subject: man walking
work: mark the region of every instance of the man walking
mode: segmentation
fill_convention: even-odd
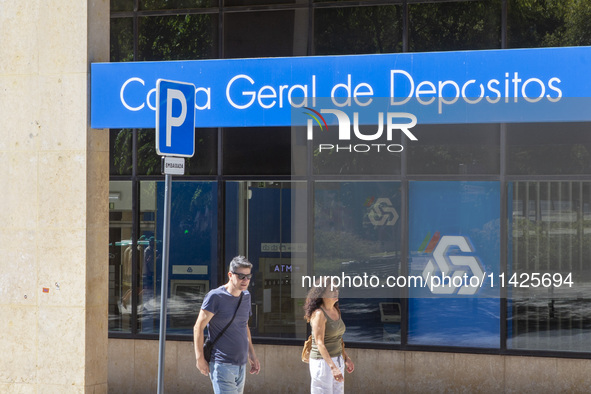
[[[260,370],[260,364],[253,347],[248,322],[251,311],[251,297],[247,289],[251,278],[252,264],[243,256],[237,256],[230,263],[227,283],[211,291],[206,295],[194,328],[194,340],[197,368],[201,373],[210,377],[215,394],[242,393],[244,388],[247,362],[250,364],[250,374],[258,374]],[[205,359],[203,354],[204,330],[207,325],[210,340],[215,341],[209,364]]]

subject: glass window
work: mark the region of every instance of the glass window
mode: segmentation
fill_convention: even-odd
[[[292,297],[293,286],[292,273],[307,264],[305,240],[296,239],[297,235],[292,230],[298,220],[306,222],[306,213],[294,210],[296,193],[305,193],[305,183],[273,181],[226,182],[226,212],[225,249],[227,264],[235,255],[245,255],[253,265],[253,276],[249,290],[252,295],[252,315],[249,323],[253,337],[305,338],[306,326],[303,316],[304,299]]]
[[[438,51],[465,50],[493,49],[501,47],[501,0],[489,0],[485,1],[465,1],[412,4],[408,6],[409,12],[409,47],[411,52]]]
[[[201,8],[204,7],[216,7],[218,4],[216,0],[139,0],[139,10],[149,10],[172,9]]]
[[[111,25],[110,30],[110,58],[111,62],[125,62],[134,60],[133,23],[133,18],[111,18],[110,21]]]
[[[289,3],[308,4],[308,0],[224,0],[224,6],[228,7],[237,6],[265,5],[284,4]]]
[[[217,175],[218,143],[218,129],[207,129],[197,128],[195,131],[195,155],[187,160],[186,164],[188,168],[185,174],[198,175]]]
[[[401,293],[399,288],[382,286],[367,277],[384,284],[389,276],[396,276],[400,275],[401,251],[401,224],[399,218],[401,199],[401,182],[316,182],[314,194],[314,252],[313,275],[318,278],[323,275],[330,275],[341,280],[339,303],[343,320],[347,327],[345,341],[381,343],[400,343],[401,305]]]
[[[111,181],[109,188],[109,307],[109,331],[122,332],[131,332],[132,292],[133,253],[132,234],[132,184],[128,181]]]
[[[134,0],[110,0],[110,10],[113,11],[132,11],[134,6]]]
[[[217,174],[217,129],[211,129],[195,128],[195,153],[193,157],[185,159],[185,175],[213,175]],[[141,129],[138,133],[138,174],[143,175],[161,175],[161,157],[156,153],[155,142],[155,134],[154,129]]]
[[[523,181],[509,183],[509,268],[507,277],[508,295],[507,347],[512,349],[574,351],[591,351],[591,317],[588,312],[591,302],[586,295],[591,275],[589,256],[591,256],[591,182],[577,181],[546,182]]]
[[[138,61],[181,60],[209,59],[218,57],[218,14],[193,14],[191,15],[180,15],[144,17],[138,19]]]
[[[314,18],[314,55],[322,55],[362,54],[381,53],[389,53],[402,52],[402,15],[400,6],[376,6],[374,7],[353,7],[343,8],[315,9]]]
[[[167,304],[168,320],[167,334],[191,334],[204,296],[212,287],[217,286],[217,182],[179,182],[173,181],[171,195],[169,258],[169,299]],[[162,237],[164,214],[165,182],[144,181],[140,183],[140,235],[138,241],[138,331],[144,333],[154,333],[159,331],[159,324],[162,262]]]
[[[418,125],[412,129],[413,134],[417,137],[418,141],[408,141],[407,148],[408,172],[412,174],[498,174],[500,170],[500,129],[498,124],[460,124],[456,125]]]
[[[155,133],[155,129],[138,129],[137,169],[137,173],[143,175],[161,175],[161,157],[156,152]]]
[[[340,140],[339,132],[314,132],[312,146],[313,152],[313,168],[314,174],[321,175],[399,175],[401,170],[401,157],[404,151],[401,144],[402,132],[393,132],[391,139],[387,139],[387,133],[383,131],[386,127],[382,125],[381,137],[373,140],[362,140],[353,133],[349,140]],[[359,125],[360,134],[371,135],[376,134],[379,129],[379,125]],[[301,165],[297,165],[295,161],[302,163],[304,153],[308,151],[294,149],[295,154],[294,159],[294,168],[301,172]],[[303,132],[298,128],[294,128],[299,133]]]
[[[555,2],[554,5],[563,6],[561,10],[565,18],[564,24],[565,28],[559,28],[554,31],[554,34],[564,32],[564,36],[561,41],[556,40],[548,41],[548,46],[586,46],[591,45],[591,29],[589,23],[591,19],[591,8],[589,2],[583,1],[573,1],[571,2]]]
[[[532,0],[528,1],[518,0],[508,1],[508,47],[513,48],[549,47],[565,45],[567,40],[566,36],[572,37],[568,32],[566,24],[566,18],[570,19],[567,11],[569,7],[579,8],[573,4],[584,4],[580,2],[567,2],[540,0]]]
[[[274,57],[284,56],[305,55],[305,51],[301,53],[294,52],[294,48],[298,48],[298,42],[307,36],[307,19],[303,24],[293,25],[296,14],[293,10],[285,11],[276,11],[253,12],[243,13],[225,13],[224,18],[224,58],[233,58]]]
[[[500,184],[496,182],[409,182],[409,277],[418,277],[419,283],[409,285],[408,344],[424,345],[497,348],[500,344],[500,292],[498,283],[491,282],[490,278],[497,278],[500,272]]]
[[[508,174],[518,175],[591,174],[591,142],[588,137],[591,130],[591,123],[525,123],[523,124],[507,124],[507,131],[508,158],[507,169]]]
[[[110,175],[131,175],[133,163],[132,159],[133,145],[133,131],[130,129],[110,129],[110,141],[109,139],[110,147]]]
[[[223,147],[224,153],[223,162],[224,174],[235,175],[291,175],[291,129],[284,127],[270,127],[256,128],[243,127],[239,128],[223,128]]]

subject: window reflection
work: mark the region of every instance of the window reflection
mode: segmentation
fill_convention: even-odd
[[[373,208],[382,192],[399,213],[398,182],[320,182],[315,185],[313,212],[307,212],[307,191],[302,205],[296,208],[293,199],[296,182],[227,182],[224,245],[227,257],[245,253],[256,265],[258,276],[253,279],[253,336],[303,338],[307,329],[301,318],[301,300],[293,297],[290,269],[307,264],[307,236],[293,233],[293,220],[314,220],[314,270],[320,273],[337,269],[352,274],[366,272],[400,272],[400,224],[380,226],[376,216],[389,211]],[[224,58],[245,57],[401,52],[403,17],[400,5],[332,8],[313,7],[300,0],[228,0],[223,3],[230,8],[206,10],[207,14],[192,14],[181,8],[217,7],[219,3],[206,0],[111,0],[111,61],[201,59],[220,57],[220,40],[224,40]],[[498,223],[491,219],[488,227],[456,227],[461,231],[473,231],[491,238],[474,246],[494,245],[489,257],[499,252],[501,242],[507,242],[509,273],[571,273],[576,287],[510,288],[508,301],[507,346],[512,349],[574,351],[591,351],[588,335],[591,328],[585,286],[590,277],[586,256],[591,255],[591,183],[582,181],[530,182],[509,183],[509,240],[498,241]],[[110,183],[109,286],[109,331],[132,332],[132,310],[138,310],[138,332],[154,333],[158,328],[162,241],[163,182],[140,182],[139,210],[131,199],[132,182],[114,181]],[[223,266],[217,255],[217,183],[175,182],[173,195],[178,209],[172,219],[175,227],[171,254],[169,328],[175,333],[189,334],[204,293],[218,284],[216,269]],[[408,2],[409,51],[420,51],[501,48],[501,0]],[[500,172],[498,125],[432,125],[416,126],[419,142],[404,145],[409,175],[458,174],[487,175]],[[507,175],[586,175],[591,173],[591,145],[587,143],[588,124],[552,124],[507,124]],[[491,298],[470,301],[418,299],[410,302],[409,344],[498,347],[499,303]],[[536,1],[508,1],[508,47],[529,47],[589,44],[587,2],[570,3],[569,13],[560,2]],[[223,164],[225,176],[290,175],[290,151],[297,142],[304,159],[301,174],[307,174],[308,152],[304,134],[290,138],[283,128],[251,129],[224,129]],[[420,243],[413,243],[413,230],[425,223],[465,223],[482,210],[475,202],[488,201],[501,193],[493,187],[489,192],[458,192],[456,200],[444,205],[446,185],[435,183],[419,192],[411,181],[409,202],[411,267],[426,234],[420,230]],[[348,325],[347,340],[400,343],[400,294],[378,299],[347,291],[341,292],[343,316]],[[310,152],[314,175],[400,175],[402,154],[322,154]],[[196,130],[196,157],[187,160],[188,174],[217,174],[217,129]],[[133,130],[110,130],[110,175],[132,175]],[[154,152],[154,130],[137,130],[137,175],[160,175],[160,157]],[[137,15],[137,31],[134,37],[134,19],[129,16],[137,3],[139,10],[179,9],[167,15],[147,16],[145,11]],[[269,11],[234,9],[230,7],[269,4]],[[287,10],[284,3],[293,3],[297,9]],[[434,207],[434,216],[424,214]],[[134,271],[137,288],[132,289]]]
[[[275,10],[263,12],[235,13],[226,13],[224,17],[224,58],[233,58],[272,57],[282,56],[305,55],[306,35],[306,24],[293,25],[298,14],[293,10]],[[304,52],[294,52],[303,45]],[[305,18],[302,22],[306,23]]]
[[[360,7],[316,9],[314,15],[314,55],[321,55],[361,54],[382,53],[391,53],[402,52],[402,25],[401,6],[378,6],[376,7]]]
[[[217,171],[217,129],[195,128],[195,156],[185,159],[185,175],[215,175]],[[154,129],[138,129],[138,174],[143,175],[161,175],[161,157],[156,153],[155,144],[155,134]]]
[[[511,226],[510,239],[511,244],[508,280],[516,273],[518,281],[510,286],[510,299],[508,303],[508,336],[507,347],[512,348],[569,351],[590,351],[591,317],[588,312],[591,302],[586,296],[591,278],[589,259],[591,252],[591,183],[579,181],[547,182],[523,181],[510,184],[511,198],[509,206]],[[542,280],[539,286],[535,281],[521,281],[536,272]],[[569,278],[574,282],[571,286],[563,281]],[[559,282],[558,274],[563,280]]]
[[[293,196],[298,191],[305,190],[305,183],[274,181],[248,181],[246,182],[227,182],[226,187],[226,261],[237,255],[245,255],[253,265],[253,276],[249,289],[252,295],[252,315],[249,324],[253,336],[291,338],[304,338],[306,331],[306,325],[303,319],[303,299],[292,297],[293,273],[307,263],[306,254],[308,245],[291,232],[296,221],[294,208],[295,200]],[[305,213],[299,211],[298,215],[305,219]]]
[[[121,62],[132,61],[134,60],[133,45],[133,18],[116,18],[111,20],[110,39],[110,56],[111,62]]]
[[[204,296],[211,287],[216,284],[217,264],[217,187],[215,182],[173,182],[171,192],[172,196],[170,218],[169,265],[169,299],[167,308],[168,316],[168,332],[187,334],[191,333]],[[140,235],[137,247],[142,250],[138,255],[138,284],[138,330],[143,333],[158,332],[159,324],[162,260],[162,236],[164,216],[164,199],[165,187],[164,182],[145,181],[140,183]]]
[[[130,129],[111,129],[110,131],[110,175],[131,175],[132,171],[133,131]]]
[[[401,168],[401,159],[405,151],[400,151],[403,137],[402,133],[393,133],[391,140],[386,138],[385,133],[378,139],[370,142],[354,137],[346,142],[339,140],[338,134],[322,133],[316,133],[312,144],[313,154],[312,162],[314,175],[338,175],[342,174],[353,175],[389,175],[400,174]],[[294,171],[302,171],[306,168],[302,166],[306,158],[307,150],[301,149],[294,144]],[[360,129],[362,133],[374,133],[380,127],[376,125],[362,125]],[[300,141],[303,137],[298,137],[299,129],[294,128],[294,141]]]
[[[291,136],[290,129],[286,127],[268,127],[256,128],[242,127],[240,128],[223,128],[223,147],[224,151],[223,162],[224,175],[291,175]]]
[[[130,181],[111,181],[109,189],[109,331],[130,332],[131,328],[132,290],[133,256],[132,231],[132,186]]]
[[[303,3],[307,4],[307,1],[303,0],[224,0],[224,6],[228,7],[237,6],[265,5],[279,4],[290,3]]]
[[[418,125],[412,130],[418,140],[407,143],[408,172],[412,174],[498,174],[500,170],[500,129],[498,124],[458,124],[454,125]]]
[[[138,61],[182,60],[209,59],[218,57],[218,14],[197,14],[195,15],[185,15],[163,16],[143,17],[138,19]]]
[[[467,50],[490,49],[501,48],[501,0],[489,0],[485,1],[465,1],[412,4],[408,6],[409,12],[409,47],[411,52],[432,51]]]
[[[411,182],[409,186],[409,275],[427,278],[460,277],[464,275],[468,278],[483,278],[483,285],[467,288],[468,281],[449,286],[409,286],[408,343],[422,345],[498,348],[500,343],[500,287],[492,285],[485,275],[497,276],[500,272],[500,184],[496,182],[465,182],[439,181],[435,182]]]
[[[164,216],[164,182],[146,181],[140,183],[139,237],[133,240],[132,190],[131,182],[111,181],[110,187],[109,284],[109,331],[131,332],[134,304],[137,312],[138,331],[144,333],[154,333],[159,331],[159,319],[163,245],[162,236]],[[217,187],[215,182],[173,182],[170,219],[168,328],[170,333],[191,334],[204,295],[212,286],[217,284]],[[138,276],[134,288],[133,273]]]
[[[523,124],[507,124],[507,131],[508,158],[507,173],[515,175],[591,174],[591,143],[588,138],[590,127],[589,123],[525,123]]]
[[[110,0],[110,7],[111,11],[129,11],[133,10],[134,2],[134,0]]]
[[[519,48],[554,47],[568,45],[588,45],[580,43],[575,42],[584,38],[587,34],[580,35],[575,31],[582,27],[583,21],[587,19],[583,17],[579,20],[575,15],[584,15],[584,10],[575,8],[588,6],[583,2],[570,3],[539,0],[532,1],[512,1],[508,9],[508,48]],[[572,8],[571,12],[565,12],[565,7]],[[578,34],[579,37],[572,41]]]
[[[400,272],[400,234],[401,228],[399,217],[401,196],[399,182],[316,182],[315,186],[314,201],[314,256],[313,275],[328,275],[358,277],[374,275],[383,280],[389,276],[398,276]],[[340,306],[343,319],[347,327],[345,340],[364,342],[381,342],[400,343],[400,290],[392,288],[385,289],[362,285],[356,287],[354,279],[351,286],[343,286],[340,290]]]
[[[176,9],[209,7],[217,6],[217,1],[213,0],[139,0],[139,9],[142,10]]]

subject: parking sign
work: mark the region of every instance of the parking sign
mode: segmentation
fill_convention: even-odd
[[[188,83],[158,79],[156,86],[156,150],[159,155],[164,156],[173,156],[190,157],[194,156],[195,146],[195,85]]]

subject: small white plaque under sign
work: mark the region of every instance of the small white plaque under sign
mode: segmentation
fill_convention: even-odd
[[[184,175],[185,165],[185,158],[169,157],[164,157],[164,161],[163,166],[164,166],[163,171],[164,174],[177,175]]]

